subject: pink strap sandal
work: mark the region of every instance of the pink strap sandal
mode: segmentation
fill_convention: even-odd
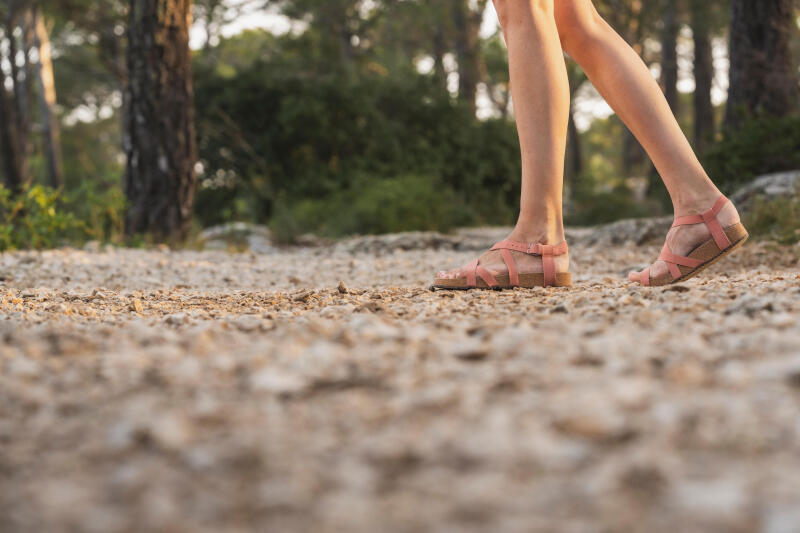
[[[712,238],[694,249],[688,256],[681,256],[673,254],[666,242],[657,260],[666,262],[670,272],[656,278],[650,278],[650,266],[631,278],[643,286],[661,286],[680,282],[695,276],[712,264],[726,256],[744,244],[749,235],[740,222],[723,229],[717,217],[720,211],[729,201],[726,197],[720,196],[713,207],[700,215],[685,216],[676,218],[672,227],[704,223],[710,231]]]
[[[567,242],[563,242],[557,245],[544,245],[536,243],[527,244],[508,240],[504,240],[494,245],[491,250],[499,250],[509,274],[495,276],[485,268],[478,264],[480,259],[476,259],[461,271],[462,275],[454,279],[436,277],[432,288],[437,289],[461,290],[478,289],[502,289],[518,287],[525,288],[557,286],[571,286],[571,273],[556,273],[554,257],[566,254],[568,250]],[[512,251],[538,256],[542,258],[543,273],[520,273],[513,257]]]

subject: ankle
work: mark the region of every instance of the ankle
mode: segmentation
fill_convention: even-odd
[[[722,193],[714,186],[713,188],[703,191],[682,192],[680,195],[673,196],[673,209],[676,217],[680,216],[697,215],[706,211],[712,207]]]
[[[559,244],[565,240],[563,224],[560,219],[550,220],[533,219],[528,217],[520,216],[517,223],[512,232],[510,238],[513,240],[521,242],[547,244]]]

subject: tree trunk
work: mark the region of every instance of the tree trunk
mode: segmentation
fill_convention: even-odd
[[[480,55],[480,27],[483,13],[482,6],[486,5],[485,1],[478,1],[478,11],[473,11],[467,0],[454,0],[452,17],[455,32],[454,43],[455,52],[458,64],[459,82],[459,89],[458,98],[467,104],[475,114],[477,107],[477,87],[481,80]]]
[[[33,25],[34,46],[38,53],[38,61],[36,65],[42,131],[45,142],[45,151],[49,181],[52,187],[58,188],[63,186],[63,174],[60,144],[60,130],[55,110],[56,100],[56,93],[50,42],[48,33],[43,16],[39,7],[34,4],[33,11]]]
[[[694,44],[694,62],[693,66],[695,82],[694,103],[694,143],[696,151],[702,153],[713,140],[715,130],[713,105],[711,96],[714,72],[713,67],[712,46],[710,32],[710,13],[708,0],[691,0],[691,20]]]
[[[762,114],[779,117],[792,113],[798,106],[798,86],[797,73],[791,57],[791,41],[796,29],[794,0],[731,0],[730,84],[725,123],[728,128],[736,128],[743,120]]]
[[[18,133],[16,127],[16,119],[14,115],[12,99],[3,85],[0,85],[0,153],[2,157],[4,178],[5,185],[13,192],[19,192],[27,181],[24,169],[24,157],[19,151]]]
[[[574,119],[574,108],[570,106],[568,125],[568,148],[567,157],[568,159],[566,167],[567,181],[569,188],[570,196],[574,196],[580,185],[580,178],[583,171],[583,160],[581,142],[581,138]]]
[[[678,74],[677,41],[679,29],[676,0],[663,0],[664,5],[663,14],[663,21],[661,71],[661,84],[666,98],[673,113],[677,115],[679,111]]]
[[[434,78],[439,86],[446,92],[447,90],[447,74],[444,63],[444,57],[446,53],[446,47],[444,31],[440,24],[434,31],[433,44],[434,72]]]
[[[171,240],[183,240],[189,231],[196,185],[195,165],[197,160],[193,104],[194,100],[189,42],[189,30],[191,22],[191,0],[130,0],[128,65],[129,75],[127,90],[126,145],[127,161],[125,188],[130,207],[126,217],[126,231],[129,235],[144,233]]]

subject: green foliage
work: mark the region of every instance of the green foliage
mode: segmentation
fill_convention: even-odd
[[[373,233],[389,233],[412,230],[435,230],[446,231],[457,226],[472,224],[477,220],[475,214],[452,189],[432,177],[419,175],[408,175],[395,178],[363,179],[351,188],[334,193],[323,199],[300,200],[288,209],[281,204],[272,220],[273,234],[283,241],[290,241],[299,234],[310,232],[323,236],[336,236],[360,233],[367,228]]]
[[[604,191],[596,189],[590,190],[578,190],[572,200],[571,210],[565,217],[567,224],[581,226],[607,223],[622,219],[652,216],[654,210],[635,200],[628,186],[621,184],[608,191]]]
[[[119,242],[123,239],[124,199],[120,187],[100,189],[95,182],[87,181],[78,187],[66,193],[39,185],[31,186],[15,194],[0,184],[0,251],[16,249],[38,249],[54,247],[64,243],[78,244],[90,240],[105,242]]]
[[[512,224],[518,206],[520,166],[515,126],[507,120],[478,121],[467,108],[457,105],[431,78],[410,70],[389,74],[376,63],[354,72],[329,70],[323,73],[300,71],[284,63],[295,54],[304,54],[302,39],[269,37],[261,46],[286,51],[261,54],[261,59],[223,70],[200,54],[195,67],[199,149],[204,170],[195,210],[203,226],[235,219],[269,223],[283,209],[279,226],[292,226],[285,220],[296,219],[303,205],[332,205],[348,197],[347,206],[358,202],[357,194],[376,195],[386,204],[386,213],[403,213],[412,197],[419,204],[422,198],[412,190],[403,191],[393,185],[409,176],[425,176],[424,180],[453,195],[469,209],[471,223]],[[418,229],[430,227],[430,220],[409,215],[407,219],[382,221],[367,215],[366,208],[350,221],[332,220],[324,233],[385,232],[387,228]],[[319,217],[310,212],[312,222],[301,226],[322,226]],[[426,203],[441,201],[437,189]],[[219,52],[223,54],[234,44],[226,41]],[[336,220],[337,210],[322,210]],[[449,217],[432,215],[442,222]]]
[[[784,118],[761,118],[751,120],[743,124],[734,132],[730,133],[720,142],[707,151],[704,163],[711,176],[720,186],[723,192],[730,193],[738,186],[751,180],[759,175],[800,168],[800,117],[786,117]]]
[[[122,189],[118,184],[103,183],[93,180],[86,180],[63,194],[63,208],[74,220],[67,237],[73,242],[81,242],[87,240],[95,240],[101,242],[122,242],[124,238],[124,221],[126,202]]]
[[[791,244],[800,242],[800,195],[796,194],[792,196],[776,198],[768,201],[762,200],[757,201],[753,208],[745,216],[745,225],[752,234],[774,240],[782,244]]]
[[[0,185],[0,250],[24,248],[34,248],[38,249],[52,247],[73,227],[75,220],[71,215],[62,213],[59,208],[60,204],[59,192],[42,186],[29,187],[17,194]]]

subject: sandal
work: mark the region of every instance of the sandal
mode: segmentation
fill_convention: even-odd
[[[724,196],[720,196],[712,208],[700,215],[685,216],[676,218],[672,227],[705,223],[713,237],[697,247],[686,257],[673,254],[666,242],[657,260],[666,262],[670,272],[655,278],[650,278],[650,266],[637,275],[633,275],[631,279],[643,286],[661,286],[677,283],[692,278],[714,263],[726,256],[741,246],[749,237],[748,232],[740,222],[723,229],[717,217],[718,213],[730,201]]]
[[[485,268],[478,264],[480,259],[476,259],[461,271],[464,276],[452,279],[436,277],[432,289],[462,290],[477,289],[505,289],[517,287],[526,288],[555,286],[562,287],[571,286],[571,274],[567,272],[557,274],[553,257],[566,254],[568,250],[567,242],[563,242],[557,245],[545,245],[534,243],[527,244],[508,240],[504,240],[494,245],[490,251],[499,250],[508,270],[508,274],[495,276]],[[516,263],[512,255],[512,251],[533,255],[542,256],[543,273],[519,273]]]

